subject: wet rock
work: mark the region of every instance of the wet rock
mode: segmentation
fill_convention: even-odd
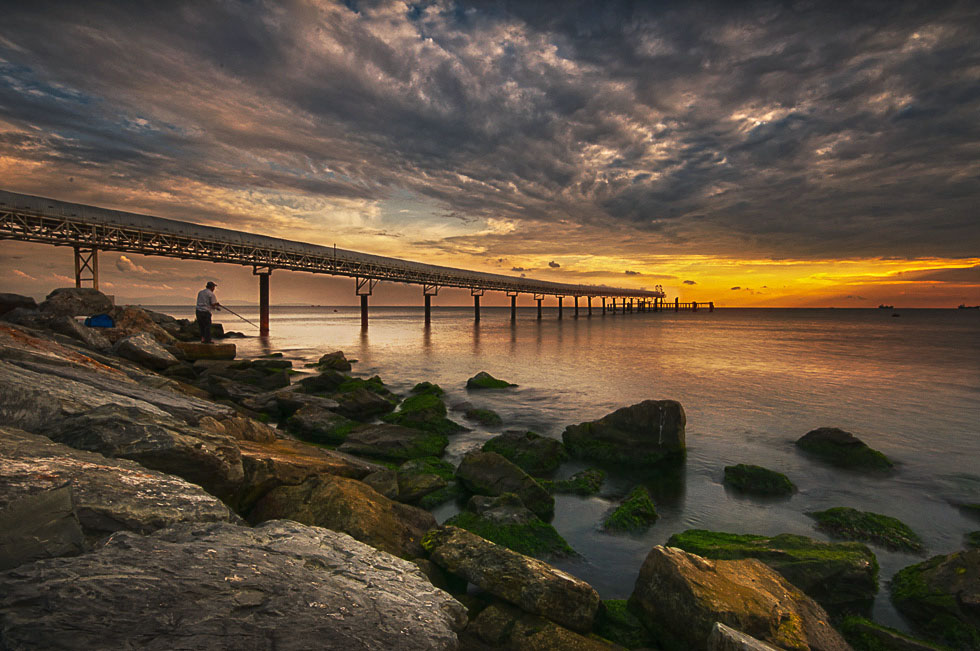
[[[77,555],[89,549],[75,512],[70,485],[60,487],[26,496],[9,503],[0,510],[0,571],[45,558]]]
[[[360,649],[457,649],[456,632],[466,623],[465,608],[448,595],[432,586],[416,566],[361,544],[342,533],[285,522],[271,522],[253,529],[228,525],[182,525],[148,536],[119,533],[98,551],[71,559],[51,559],[0,574],[0,608],[4,613],[0,634],[9,648],[78,649],[309,649],[322,647]]]
[[[203,417],[198,424],[200,428],[218,435],[227,436],[240,440],[252,441],[262,443],[273,443],[279,438],[272,428],[265,424],[244,416],[233,416],[219,420],[211,417]]]
[[[298,485],[310,478],[322,475],[332,475],[360,479],[383,468],[375,464],[338,452],[308,445],[295,440],[279,439],[271,443],[261,443],[239,440],[238,445],[241,453],[244,472],[243,486],[235,501],[240,512],[247,513],[258,500],[274,488],[284,485]]]
[[[427,534],[424,544],[433,562],[491,594],[512,604],[529,613],[539,615],[575,631],[588,633],[591,629],[599,604],[599,596],[590,585],[541,561],[523,555],[495,544],[465,530],[449,526],[443,526]]]
[[[671,400],[649,400],[616,411],[598,420],[567,427],[563,433],[563,439],[566,449],[573,457],[601,463],[639,467],[648,467],[671,458],[682,458],[685,452],[685,436],[686,416],[679,402]]]
[[[450,464],[433,456],[410,459],[399,466],[397,473],[399,492],[398,497],[399,501],[410,503],[415,502],[432,493],[446,487],[452,481],[454,469]]]
[[[148,334],[159,343],[165,345],[171,345],[176,343],[175,338],[168,332],[156,323],[149,313],[141,308],[129,305],[115,308],[109,313],[114,321],[114,327],[104,329],[108,337],[115,342],[127,336],[143,333]]]
[[[32,297],[9,293],[0,293],[0,316],[4,315],[16,308],[21,308],[25,310],[36,310],[38,306],[36,302]]]
[[[467,634],[477,636],[481,641],[494,647],[502,647],[510,649],[543,649],[569,651],[612,651],[622,648],[608,642],[579,634],[546,619],[519,610],[502,603],[495,603],[482,610],[467,628]]]
[[[894,464],[883,454],[871,448],[852,434],[838,428],[825,428],[812,430],[795,442],[798,447],[815,457],[838,466],[855,469],[884,470],[890,469]]]
[[[631,610],[676,646],[704,649],[716,621],[778,647],[796,650],[811,649],[825,651],[850,649],[845,641],[828,623],[828,616],[822,608],[763,563],[755,559],[711,561],[672,547],[655,546],[644,561],[629,602]]]
[[[388,499],[397,500],[399,496],[399,486],[397,474],[395,471],[386,468],[366,476],[361,481]]]
[[[39,430],[51,439],[74,448],[98,452],[108,457],[134,460],[147,468],[176,475],[203,487],[214,495],[228,499],[240,489],[244,476],[239,448],[230,436],[215,434],[206,430],[190,426],[168,415],[160,415],[133,407],[124,407],[108,404],[55,423]]]
[[[495,378],[485,371],[482,371],[467,380],[466,388],[471,390],[478,389],[499,389],[503,388],[516,387],[517,385]]]
[[[320,403],[311,403],[299,408],[286,422],[287,429],[306,441],[325,444],[338,444],[344,442],[356,424],[352,421]],[[310,396],[314,400],[322,401],[327,400]],[[329,401],[330,404],[336,405],[336,401]]]
[[[955,649],[980,649],[980,549],[973,549],[942,556],[936,556],[924,562],[903,569],[894,576],[890,584],[892,601],[901,613],[906,616],[916,629],[928,638]]]
[[[561,441],[539,435],[533,432],[507,431],[500,435],[492,438],[485,443],[482,448],[484,452],[494,452],[503,456],[529,474],[535,476],[546,475],[556,470],[563,462],[568,460],[568,455]]]
[[[321,370],[332,370],[342,372],[350,372],[352,368],[351,363],[345,356],[343,352],[338,350],[322,355],[319,359],[316,364]]]
[[[395,460],[400,460],[441,455],[448,444],[448,438],[443,434],[428,432],[396,425],[384,424],[366,425],[352,431],[347,436],[346,441],[337,449],[351,454]]]
[[[421,541],[427,531],[437,525],[431,514],[421,509],[390,500],[360,481],[336,476],[322,475],[307,480],[298,486],[281,486],[270,491],[256,505],[249,516],[249,521],[254,523],[277,519],[286,519],[343,532],[373,547],[407,559],[423,556]]]
[[[550,520],[554,511],[554,498],[531,477],[517,466],[499,454],[492,452],[472,452],[465,455],[456,471],[456,476],[473,493],[494,496],[510,493],[518,495],[523,503],[543,520]]]
[[[325,369],[318,374],[301,378],[297,383],[302,390],[310,394],[331,394],[337,391],[346,382],[351,381],[351,377],[335,370]]]
[[[920,537],[906,525],[895,518],[870,512],[864,512],[848,507],[837,507],[826,510],[806,513],[817,521],[818,528],[840,538],[875,543],[893,550],[903,550],[920,553],[924,548]]]
[[[943,649],[926,641],[914,638],[894,629],[880,625],[861,617],[852,616],[844,618],[840,626],[840,630],[855,649],[879,651],[943,651]]]
[[[631,492],[604,521],[603,526],[606,530],[617,531],[629,531],[633,532],[646,529],[657,520],[659,516],[647,490],[644,486],[637,486]]]
[[[468,530],[490,541],[522,554],[535,557],[567,556],[575,553],[553,526],[542,521],[521,502],[520,498],[513,494],[508,493],[497,497],[482,496],[478,495],[471,497],[464,511],[448,519],[445,524]]]
[[[237,352],[236,344],[208,344],[196,342],[178,342],[174,345],[181,351],[186,359],[191,361],[202,360],[231,360],[235,359]]]
[[[161,371],[178,362],[177,358],[169,352],[151,336],[145,333],[140,333],[121,338],[113,347],[113,352],[122,357],[143,365],[154,370]]]
[[[732,559],[755,558],[764,562],[828,610],[836,612],[869,606],[878,590],[878,565],[876,557],[867,546],[859,543],[829,543],[802,536],[787,534],[771,537],[700,530],[688,530],[670,537],[666,544],[709,559]]]
[[[0,425],[0,510],[22,499],[70,484],[78,519],[87,537],[97,539],[115,531],[126,530],[146,533],[181,522],[240,521],[223,503],[197,486],[173,476],[150,470],[132,461],[106,458],[100,454],[74,449],[42,436]]]
[[[783,474],[759,466],[746,464],[739,464],[734,466],[725,466],[724,471],[724,483],[742,492],[759,495],[778,496],[791,495],[796,489],[795,485]]]
[[[111,312],[114,307],[112,299],[94,288],[58,288],[49,293],[46,298],[38,307],[41,312],[61,316],[86,316]]]
[[[557,480],[540,480],[539,483],[551,494],[567,493],[587,496],[599,493],[606,476],[605,470],[590,468],[576,473],[567,479]]]
[[[394,408],[394,404],[388,399],[363,387],[358,387],[351,391],[339,394],[335,396],[338,403],[337,411],[348,418],[364,421],[391,412]]]
[[[649,632],[638,618],[628,610],[626,599],[615,599],[613,600],[603,600],[600,604],[594,628],[594,633],[627,649],[635,649],[656,648],[656,644]]]
[[[63,316],[51,318],[47,326],[54,331],[74,338],[80,341],[87,347],[100,352],[106,352],[112,347],[112,343],[101,333],[99,328],[93,328],[85,326],[73,317]]]
[[[707,647],[708,651],[779,651],[779,649],[725,625],[720,622],[716,622],[709,636]]]
[[[439,394],[433,391],[426,391],[411,395],[400,404],[398,410],[384,417],[385,421],[397,425],[445,435],[449,435],[462,431],[463,427],[446,417],[447,411],[445,404]],[[441,392],[437,385],[431,385],[437,389]]]
[[[465,418],[475,421],[486,427],[497,427],[503,424],[503,419],[497,413],[492,410],[483,408],[472,408],[465,411]]]

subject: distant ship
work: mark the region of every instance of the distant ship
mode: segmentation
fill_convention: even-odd
[[[980,309],[980,305],[970,306],[964,305],[966,304],[960,304],[957,309]]]
[[[878,309],[894,309],[894,306],[892,305],[879,304]]]

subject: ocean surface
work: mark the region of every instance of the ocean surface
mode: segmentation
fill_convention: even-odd
[[[959,502],[980,502],[980,310],[904,310],[871,309],[718,309],[714,311],[649,313],[572,318],[568,307],[561,321],[552,308],[537,322],[534,308],[519,308],[516,325],[509,321],[509,308],[482,308],[482,322],[474,325],[472,308],[434,308],[431,328],[423,327],[421,308],[372,307],[369,329],[361,331],[357,307],[272,307],[270,339],[238,339],[240,358],[280,350],[298,368],[337,348],[356,360],[355,375],[378,375],[398,394],[425,380],[440,384],[447,392],[447,405],[466,400],[500,413],[505,425],[487,429],[449,414],[473,430],[452,437],[446,458],[453,462],[504,429],[527,429],[559,439],[566,425],[599,418],[613,410],[648,399],[678,399],[686,410],[688,455],[682,471],[667,477],[611,475],[599,497],[557,496],[554,526],[582,556],[554,563],[592,584],[604,598],[626,598],[631,592],[648,549],[689,528],[769,535],[792,533],[828,540],[805,512],[843,505],[899,518],[922,536],[928,552],[921,556],[873,547],[881,565],[881,589],[872,614],[880,623],[907,629],[889,602],[886,581],[901,567],[964,548],[964,534],[980,529],[980,522],[957,508]],[[822,425],[845,428],[898,463],[895,471],[885,476],[868,476],[831,467],[800,454],[792,443],[803,434]],[[739,463],[758,464],[787,474],[800,490],[787,499],[755,499],[728,490],[722,483],[723,467]],[[608,534],[599,529],[603,517],[637,482],[647,484],[661,517],[647,532],[638,535]],[[467,393],[464,382],[480,370],[517,384],[517,389]],[[228,329],[254,334],[258,331],[226,312],[215,316]],[[192,318],[192,308],[154,308],[181,317]],[[232,308],[257,323],[257,307]],[[459,508],[449,504],[435,512],[441,522]],[[586,466],[572,462],[558,476],[569,475]]]

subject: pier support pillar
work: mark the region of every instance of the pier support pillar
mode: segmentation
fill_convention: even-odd
[[[590,317],[592,316],[592,298],[594,298],[590,296],[588,297],[587,298],[587,316]]]
[[[616,300],[614,296],[612,299],[611,297],[611,314],[614,315],[616,314]]]
[[[713,302],[709,302],[709,313],[714,311],[714,306]]]
[[[563,319],[563,309],[562,305],[563,303],[563,299],[562,295],[557,297],[558,301],[558,317],[556,317],[560,320]]]
[[[365,330],[368,326],[368,297],[373,293],[373,289],[380,281],[375,279],[355,277],[356,295],[360,296],[361,318],[361,328]]]
[[[698,310],[698,306],[697,302],[692,302],[692,312],[697,312]]]
[[[575,295],[574,300],[574,318],[577,319],[579,318],[579,297]]]
[[[679,297],[675,297],[675,312],[679,312]]]
[[[99,282],[98,249],[94,247],[88,248],[86,247],[74,246],[74,256],[75,278],[76,288],[81,288],[84,281],[92,281],[92,287],[97,290],[99,289]],[[90,275],[87,278],[82,276],[86,273]]]
[[[480,297],[484,294],[484,290],[480,289],[471,289],[471,294],[474,300],[474,319],[476,323],[480,323]]]
[[[424,306],[424,325],[427,327],[431,325],[431,297],[438,295],[439,286],[427,284],[423,284]]]
[[[543,295],[539,295],[535,294],[534,297],[537,303],[537,319],[538,321],[542,320],[542,307]]]
[[[602,315],[605,316],[607,311],[606,304],[606,297],[602,297]]]
[[[516,322],[516,304],[517,292],[507,292],[507,294],[511,299],[511,311],[510,318],[511,322]]]
[[[272,267],[253,267],[253,274],[259,277],[259,337],[265,337],[269,336],[270,330],[269,324],[270,318],[270,279],[272,271]]]

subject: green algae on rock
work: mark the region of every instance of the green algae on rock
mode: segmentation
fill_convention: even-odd
[[[595,463],[632,467],[651,467],[669,459],[683,459],[685,452],[685,437],[686,415],[679,402],[672,400],[648,400],[616,411],[597,420],[567,427],[561,437],[570,456]]]
[[[488,440],[482,447],[482,451],[498,453],[519,467],[527,473],[534,476],[545,475],[557,469],[561,463],[569,459],[562,443],[556,439],[539,435],[531,431],[522,432],[518,431],[509,431]]]
[[[596,634],[610,641],[628,649],[641,648],[655,648],[655,643],[639,618],[628,610],[627,600],[623,599],[602,600],[597,615],[594,630]]]
[[[724,471],[724,479],[725,483],[743,492],[762,495],[779,496],[792,494],[796,489],[795,485],[784,474],[755,465],[743,464],[732,466],[725,466]]]
[[[554,516],[554,498],[531,477],[520,468],[499,454],[492,452],[473,451],[465,455],[456,470],[455,475],[473,493],[491,496],[496,496],[505,493],[516,493],[526,506],[543,520],[548,521]]]
[[[980,548],[980,531],[974,531],[966,534],[966,542],[969,547]]]
[[[854,469],[885,470],[892,468],[894,464],[882,453],[870,447],[852,434],[838,428],[825,428],[812,430],[796,441],[796,445],[806,452],[822,460],[837,466]]]
[[[846,639],[856,651],[943,651],[940,647],[910,636],[889,627],[884,626],[859,616],[848,616],[842,620],[839,629]]]
[[[505,494],[495,498],[488,498],[481,496],[474,496],[465,510],[447,520],[445,524],[459,527],[519,553],[535,557],[573,555],[574,551],[552,525],[544,522],[527,509],[515,494]]]
[[[904,568],[895,575],[890,583],[891,597],[896,608],[910,620],[915,628],[930,639],[957,649],[980,650],[980,618],[977,613],[976,604],[980,603],[980,549],[973,549],[944,556],[937,556],[921,563]]]
[[[590,468],[574,474],[569,479],[559,480],[540,480],[539,483],[551,494],[561,493],[575,494],[585,496],[597,494],[600,490],[606,475],[605,470]]]
[[[403,401],[396,412],[387,415],[382,418],[387,422],[402,426],[445,435],[453,434],[463,430],[464,428],[446,417],[447,412],[445,404],[441,397],[433,391],[424,391],[410,396]]]
[[[920,537],[906,525],[896,518],[870,512],[864,512],[848,507],[837,507],[826,510],[806,513],[817,521],[819,529],[845,539],[875,543],[892,550],[904,550],[918,553],[924,550]]]
[[[485,426],[491,427],[501,425],[503,422],[502,418],[495,412],[489,409],[479,408],[470,408],[464,414],[467,419],[474,420]]]
[[[876,557],[866,545],[855,542],[829,543],[798,535],[784,534],[772,537],[748,534],[739,534],[693,529],[672,535],[666,544],[706,558],[726,560],[755,558],[764,562],[824,607],[831,610],[845,609],[853,606],[864,607],[870,604],[878,590],[878,565]]]
[[[516,387],[517,385],[495,378],[486,372],[482,371],[467,380],[466,389],[498,389]]]
[[[642,486],[636,486],[626,498],[604,521],[603,525],[606,530],[623,531],[637,531],[647,528],[657,520],[659,516],[646,488]]]

